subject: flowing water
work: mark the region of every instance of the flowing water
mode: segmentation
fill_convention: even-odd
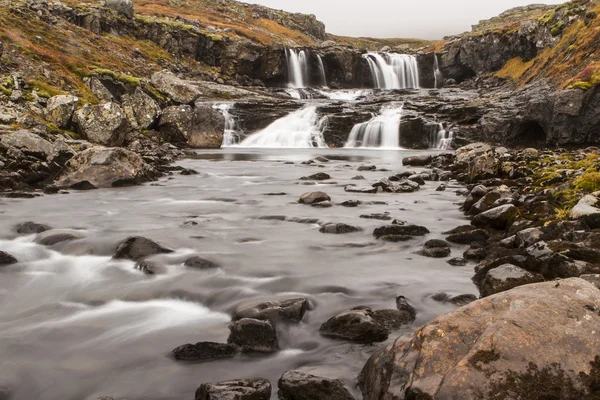
[[[437,88],[436,89],[441,87],[443,82],[443,75],[439,67],[439,61],[438,56],[439,55],[435,54],[434,59],[434,88]]]
[[[354,126],[345,145],[346,148],[370,148],[399,149],[400,131],[400,125],[402,113],[402,107],[389,107],[382,110],[381,114],[366,122],[358,124]]]
[[[311,85],[311,54],[309,50],[301,50],[292,48],[285,51],[287,63],[288,75],[288,87],[299,89],[314,86],[327,86],[327,82],[326,78],[324,65],[321,56],[315,53],[313,58],[316,60],[316,66],[313,67],[317,69],[318,81],[313,85]]]
[[[414,89],[419,88],[419,78],[418,65],[416,57],[411,55],[391,53],[367,53],[362,56],[367,60],[375,88],[382,89]]]
[[[437,184],[430,181],[420,192],[408,194],[350,194],[342,188],[358,173],[371,182],[402,170],[400,159],[416,152],[343,149],[248,150],[236,148],[218,151],[201,151],[177,164],[197,170],[199,175],[174,175],[144,186],[46,196],[28,200],[0,199],[0,249],[16,255],[20,263],[0,269],[0,387],[13,387],[15,400],[95,400],[100,396],[115,396],[135,400],[170,400],[193,399],[195,389],[203,382],[261,376],[273,382],[275,400],[277,379],[284,371],[301,367],[319,375],[340,378],[351,388],[367,357],[380,346],[364,346],[326,339],[317,334],[320,324],[337,313],[354,306],[367,305],[375,309],[394,308],[396,295],[406,295],[419,312],[416,323],[392,334],[390,340],[453,308],[431,300],[430,295],[441,290],[452,294],[477,293],[470,280],[472,267],[450,267],[444,260],[427,258],[415,254],[427,239],[444,237],[441,233],[466,222],[455,203],[454,183],[444,192],[435,191]],[[168,354],[179,345],[204,341],[226,342],[231,312],[243,300],[276,298],[305,295],[312,306],[300,325],[279,325],[280,352],[270,356],[243,356],[233,359],[197,364],[177,363]],[[131,235],[146,236],[174,249],[175,253],[152,258],[164,268],[154,277],[135,270],[133,262],[110,259],[120,241]],[[377,242],[370,233],[386,222],[359,218],[360,214],[383,213],[429,227],[431,235],[400,244]],[[15,237],[13,225],[30,220],[77,232],[83,238],[48,248],[35,243],[35,236]],[[365,231],[347,235],[321,235],[317,225],[257,218],[273,215],[316,218],[324,222],[343,222],[362,227]],[[330,194],[335,205],[327,210],[297,204],[302,192],[323,190]],[[221,263],[222,268],[212,271],[186,269],[181,263],[194,253]],[[333,183],[301,186],[298,178],[317,172],[330,173]],[[318,155],[330,157],[330,163],[304,165],[300,163]],[[393,171],[355,171],[362,164],[373,164]],[[359,208],[344,208],[338,203],[353,199],[365,201]],[[455,246],[453,256],[460,256],[465,249]],[[279,197],[265,194],[283,192]]]
[[[436,136],[435,140],[431,142],[434,143],[434,148],[440,150],[446,150],[450,149],[454,138],[454,132],[451,130],[446,130],[441,122],[439,125],[439,129]]]

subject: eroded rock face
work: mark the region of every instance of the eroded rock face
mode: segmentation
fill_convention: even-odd
[[[330,379],[309,374],[299,371],[287,371],[281,377],[278,382],[279,390],[278,395],[281,400],[354,400],[354,398],[346,388],[341,380],[337,379]]]
[[[75,112],[73,119],[79,131],[85,138],[91,142],[107,146],[122,146],[127,132],[129,128],[128,125],[126,115],[118,104],[111,102],[107,103],[93,106],[86,106]]]
[[[359,383],[365,400],[400,399],[459,399],[472,400],[486,398],[555,399],[596,399],[598,394],[597,382],[600,377],[600,337],[590,332],[600,332],[600,319],[597,308],[600,303],[600,291],[593,284],[578,278],[542,283],[518,288],[474,302],[449,314],[439,317],[413,333],[411,338],[399,338],[391,345],[376,352],[366,364],[359,377]]]
[[[67,167],[60,178],[56,181],[56,185],[60,187],[69,187],[86,181],[98,188],[105,188],[117,186],[124,186],[137,184],[151,179],[156,175],[151,167],[143,161],[139,155],[123,148],[115,148],[93,147],[78,154],[70,160]]]
[[[133,4],[131,0],[106,0],[106,7],[110,8],[114,10],[120,14],[128,18],[133,18],[134,14],[134,9]]]
[[[164,109],[159,124],[159,129],[168,141],[175,143],[184,143],[191,147],[198,148],[219,148],[223,141],[223,136],[225,125],[225,120],[221,113],[209,106],[204,105],[193,108],[188,105],[182,105],[178,106],[174,106]]]
[[[195,400],[270,400],[272,388],[270,382],[265,379],[255,378],[257,379],[244,379],[227,381],[215,383],[206,383],[201,385],[197,390],[195,394]]]

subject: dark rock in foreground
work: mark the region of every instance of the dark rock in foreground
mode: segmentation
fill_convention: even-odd
[[[279,347],[276,330],[273,324],[269,321],[263,321],[255,319],[246,318],[233,322],[229,325],[230,335],[227,343],[240,347],[243,352],[255,352],[268,353],[278,351]]]
[[[218,263],[198,256],[194,256],[189,258],[184,262],[184,266],[189,268],[200,269],[202,270],[207,269],[215,269],[221,267]]]
[[[159,254],[171,253],[174,251],[168,248],[167,248],[152,240],[142,237],[129,237],[119,245],[114,255],[114,259],[127,259],[135,261],[139,261],[147,257]]]
[[[354,400],[354,398],[346,388],[341,380],[337,379],[330,379],[312,375],[299,371],[288,371],[283,374],[278,382],[279,390],[278,395],[281,400]]]
[[[393,235],[410,236],[422,236],[431,232],[425,227],[407,223],[399,223],[381,227],[374,230],[374,236],[378,238],[385,236]]]
[[[293,298],[276,301],[267,301],[256,303],[248,303],[238,306],[234,312],[233,319],[237,320],[245,318],[249,318],[261,320],[268,320],[274,322],[284,321],[285,322],[297,322],[301,321],[308,308],[308,301],[304,298]]]
[[[16,233],[23,235],[37,234],[51,229],[51,227],[47,225],[29,221],[20,224],[15,227]]]
[[[533,274],[517,266],[509,264],[505,264],[492,269],[487,273],[483,282],[480,288],[481,295],[484,297],[524,285],[543,281],[544,277],[538,274]]]
[[[14,264],[18,262],[18,260],[13,256],[3,251],[0,251],[0,266],[4,266]]]
[[[201,385],[196,391],[195,396],[195,400],[270,400],[272,388],[270,382],[264,379],[257,378],[255,379],[248,379],[234,380],[215,383],[206,383]]]
[[[345,234],[357,232],[362,231],[362,229],[358,227],[353,226],[342,223],[329,223],[324,225],[320,229],[320,233],[335,234]]]
[[[381,326],[375,318],[372,310],[367,307],[357,307],[341,313],[333,317],[320,326],[319,332],[324,336],[329,338],[369,344],[386,340],[389,332],[385,327]]]
[[[600,337],[590,332],[600,332],[600,320],[597,307],[600,302],[600,291],[594,285],[578,278],[543,283],[521,287],[474,302],[451,313],[441,316],[414,332],[411,338],[399,338],[391,345],[375,353],[365,365],[358,379],[365,400],[398,399],[582,399],[593,400],[598,398],[598,384],[600,377]],[[420,379],[413,379],[417,373]]]
[[[319,202],[330,201],[331,201],[331,198],[324,192],[318,191],[316,192],[311,192],[303,194],[300,198],[299,201],[300,204],[306,204],[311,205]]]
[[[206,361],[225,358],[229,358],[233,357],[239,353],[239,348],[233,345],[209,342],[200,342],[195,344],[186,344],[178,347],[172,351],[172,355],[176,360],[185,361]]]

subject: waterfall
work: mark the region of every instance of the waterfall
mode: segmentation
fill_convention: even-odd
[[[443,76],[440,70],[439,65],[438,55],[434,53],[434,76],[435,82],[434,86],[436,89],[441,87],[441,85],[443,82]]]
[[[389,108],[382,110],[381,114],[366,122],[358,124],[353,127],[347,142],[344,147],[349,148],[391,148],[395,149],[399,148],[400,127],[402,107],[398,108]]]
[[[441,122],[434,142],[434,148],[440,150],[448,150],[451,146],[453,140],[454,134],[452,131],[446,131],[446,130]]]
[[[328,147],[325,142],[321,130],[321,122],[318,117],[316,110],[316,106],[310,106],[294,112],[274,122],[264,129],[249,136],[239,144],[242,147],[253,147],[272,148],[277,147],[300,148],[311,148],[316,147],[323,148]]]
[[[225,126],[223,140],[221,147],[229,147],[237,144],[242,140],[243,135],[237,131],[237,126],[236,122],[234,118],[229,112],[233,104],[218,104],[213,106],[213,108],[219,110],[225,119]]]
[[[417,59],[412,55],[389,53],[368,53],[363,55],[369,66],[375,87],[381,89],[396,89],[419,88],[419,77]]]
[[[310,86],[310,52],[307,50],[301,50],[291,48],[293,49],[286,49],[285,51],[288,73],[288,86],[292,88],[305,88]],[[319,75],[319,80],[318,85],[327,86],[324,64],[320,55],[316,55],[317,63],[317,68]]]

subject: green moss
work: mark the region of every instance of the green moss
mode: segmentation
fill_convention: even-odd
[[[6,96],[11,96],[12,94],[12,90],[7,88],[2,85],[0,85],[0,93]]]
[[[553,20],[555,14],[555,10],[552,10],[548,12],[543,16],[539,19],[539,23],[543,25],[547,25],[551,20]]]
[[[43,90],[39,91],[37,91],[37,95],[42,98],[48,99],[52,97],[47,91]]]
[[[140,86],[141,82],[140,78],[126,75],[120,75],[118,79],[123,83],[126,85],[136,87]]]
[[[147,85],[143,88],[147,91],[156,99],[163,102],[167,102],[169,100],[167,96],[160,92],[158,89],[151,85]]]
[[[223,40],[223,36],[217,34],[205,33],[205,36],[209,37],[212,41],[221,41]]]
[[[561,21],[552,26],[551,31],[551,35],[554,37],[559,36],[563,31],[565,27],[563,22]]]
[[[575,188],[582,191],[587,193],[591,193],[600,190],[600,172],[594,171],[586,171],[583,175],[578,177],[575,181]]]
[[[115,80],[118,80],[120,75],[113,71],[105,69],[101,69],[99,68],[97,69],[93,69],[93,72],[99,75],[106,76],[111,78]]]
[[[593,87],[592,83],[588,82],[581,81],[577,81],[573,83],[568,85],[566,88],[569,89],[575,89],[588,90],[592,88]]]

